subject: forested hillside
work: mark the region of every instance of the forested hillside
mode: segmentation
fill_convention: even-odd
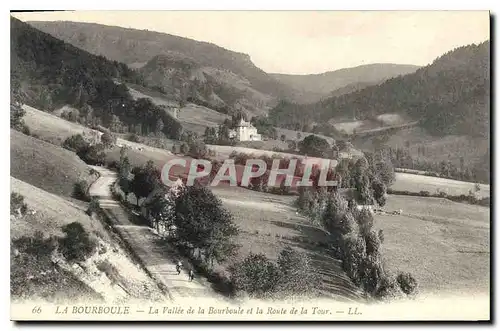
[[[71,115],[71,119],[88,125],[100,125],[111,127],[118,131],[147,133],[152,132],[162,132],[173,139],[181,134],[182,126],[163,109],[155,105],[148,99],[134,100],[125,85],[117,83],[114,80],[142,83],[139,75],[122,63],[108,60],[102,56],[93,55],[38,30],[12,17],[11,19],[11,95],[21,102],[48,111],[52,111],[65,105],[69,105],[75,108]]]
[[[306,97],[308,102],[314,102],[318,101],[322,98],[351,92],[370,85],[375,85],[391,78],[415,72],[420,67],[413,65],[396,64],[386,63],[376,63],[372,64],[362,65],[350,68],[345,68],[319,74],[300,75],[280,74],[270,74],[277,80],[290,86],[290,87],[299,91]],[[342,88],[350,85],[350,89],[343,90]],[[337,92],[332,95],[333,90]]]
[[[317,103],[306,105],[300,105],[289,102],[281,102],[270,113],[270,119],[278,126],[286,127],[295,126],[302,127],[313,122],[323,123],[331,119],[356,115],[356,119],[372,119],[381,114],[388,113],[402,114],[421,121],[420,125],[430,133],[436,135],[461,134],[475,136],[487,137],[489,133],[490,93],[490,43],[487,41],[478,45],[468,45],[453,50],[436,59],[431,65],[418,69],[415,73],[390,79],[380,85],[370,86],[356,92],[326,99]]]
[[[167,78],[175,80],[175,85],[183,85],[190,96],[195,98],[197,94],[202,94],[203,90],[212,89],[215,95],[214,100],[210,99],[200,98],[201,101],[208,101],[211,106],[223,106],[246,109],[251,113],[259,109],[265,109],[273,107],[279,98],[293,98],[298,94],[285,84],[281,83],[254,65],[247,54],[230,51],[213,44],[153,31],[132,29],[90,23],[72,22],[29,22],[32,26],[93,54],[101,55],[113,60],[117,60],[135,68],[145,67],[145,75],[149,83],[168,90],[172,85],[168,85],[154,72],[161,71],[168,71]],[[187,72],[180,69],[178,63],[189,62],[196,67],[195,72]],[[193,96],[192,90],[198,91]]]

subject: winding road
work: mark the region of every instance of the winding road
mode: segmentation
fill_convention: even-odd
[[[175,266],[178,257],[172,248],[163,241],[152,229],[145,225],[134,223],[126,209],[118,202],[113,199],[110,188],[117,179],[117,174],[103,167],[91,166],[95,170],[100,173],[100,177],[92,184],[89,190],[90,196],[98,198],[102,209],[112,222],[112,226],[142,263],[143,266],[153,278],[165,288],[168,296],[174,301],[185,299],[191,300],[196,298],[207,299],[216,303],[229,303],[228,299],[212,289],[209,282],[198,274],[193,281],[189,281],[187,271],[183,269],[180,275],[177,274]]]

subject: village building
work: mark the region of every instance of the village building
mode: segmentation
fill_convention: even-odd
[[[240,121],[233,130],[230,130],[229,137],[232,138],[236,139],[238,141],[261,141],[262,139],[261,134],[258,133],[257,128],[253,126],[250,122],[248,122],[243,119],[240,120]]]

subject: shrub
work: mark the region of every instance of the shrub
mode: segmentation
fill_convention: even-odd
[[[11,192],[10,201],[10,214],[13,215],[17,215],[19,212],[21,215],[25,215],[28,209],[27,204],[24,203],[24,196],[16,192]]]
[[[231,281],[237,291],[244,291],[252,296],[260,297],[264,297],[269,295],[275,291],[280,277],[280,272],[276,265],[269,260],[265,255],[252,253],[242,261],[230,267]]]
[[[75,183],[74,183],[72,196],[77,199],[84,201],[88,201],[87,191],[88,187],[88,185],[86,181],[85,180],[81,180]]]
[[[91,239],[81,224],[77,222],[73,222],[62,227],[62,230],[65,236],[59,240],[60,251],[63,255],[69,262],[74,261],[83,261],[89,257],[95,250],[97,246],[95,242]]]
[[[31,237],[24,236],[13,241],[13,245],[19,252],[29,254],[41,259],[45,258],[49,258],[52,254],[56,247],[56,241],[54,237],[45,238],[44,234],[40,231],[36,231]]]
[[[431,196],[429,195],[431,194],[427,191],[421,191],[419,192],[420,196],[427,197]]]
[[[90,200],[90,202],[88,208],[86,212],[89,216],[92,216],[92,214],[98,211],[100,207],[99,201],[97,197],[92,197]]]
[[[405,294],[409,295],[415,292],[417,288],[418,285],[416,279],[409,273],[399,273],[396,279],[401,289]]]
[[[134,133],[130,134],[126,137],[126,141],[127,140],[131,142],[139,143],[140,141],[140,139],[138,135]]]
[[[77,134],[72,136],[65,139],[62,145],[62,147],[69,150],[77,153],[80,151],[85,149],[89,147],[89,143],[85,140],[81,134]]]

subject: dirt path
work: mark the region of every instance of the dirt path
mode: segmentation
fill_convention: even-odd
[[[116,181],[116,173],[105,168],[93,166],[92,168],[99,172],[101,176],[91,187],[89,191],[91,196],[97,196],[100,201],[100,206],[111,220],[114,228],[133,251],[140,260],[145,268],[152,276],[156,280],[166,287],[170,296],[173,301],[184,298],[192,298],[209,299],[215,303],[228,303],[228,299],[214,291],[206,280],[198,275],[193,281],[189,281],[187,271],[183,270],[180,275],[177,274],[175,266],[176,260],[175,255],[166,248],[164,243],[160,242],[160,237],[153,232],[152,229],[144,225],[137,225],[131,221],[126,210],[117,202],[111,197],[110,186]]]

